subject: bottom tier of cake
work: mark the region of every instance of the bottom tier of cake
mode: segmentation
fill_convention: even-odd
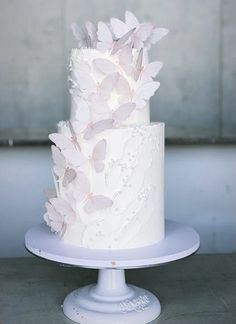
[[[154,244],[164,238],[164,123],[154,123],[154,124],[105,130],[88,141],[79,136],[78,141],[82,152],[90,162],[94,147],[100,141],[105,139],[106,147],[106,153],[104,161],[104,170],[97,172],[91,162],[87,167],[86,175],[90,185],[90,196],[102,195],[111,199],[112,203],[107,209],[95,209],[88,213],[85,208],[86,201],[77,201],[80,176],[65,187],[58,181],[60,197],[69,204],[76,216],[76,220],[71,225],[67,226],[62,238],[63,242],[83,247],[95,249],[121,249],[136,248]],[[60,133],[68,134],[68,124],[61,122],[59,129]]]

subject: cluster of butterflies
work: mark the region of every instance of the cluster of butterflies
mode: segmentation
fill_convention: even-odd
[[[145,64],[144,55],[151,45],[157,42],[168,33],[167,29],[154,27],[151,23],[139,23],[138,19],[130,11],[125,12],[125,22],[112,17],[109,23],[98,22],[97,28],[90,22],[86,22],[83,28],[73,22],[72,31],[78,42],[78,48],[94,48],[101,52],[107,52],[112,56],[116,54],[118,62],[104,58],[97,58],[92,61],[92,65],[88,64],[85,60],[80,62],[79,67],[71,70],[71,94],[77,108],[73,121],[69,121],[66,126],[68,132],[50,134],[49,138],[56,145],[52,145],[52,153],[54,164],[54,175],[56,190],[56,195],[50,198],[46,204],[47,212],[44,218],[48,225],[56,232],[64,233],[67,227],[75,222],[76,214],[67,201],[61,198],[60,186],[66,187],[71,184],[75,185],[73,193],[76,202],[83,204],[84,211],[89,214],[112,206],[113,202],[110,198],[102,195],[97,195],[92,192],[87,174],[91,167],[98,173],[104,171],[104,162],[106,155],[107,141],[103,139],[97,142],[93,149],[91,156],[85,156],[78,141],[78,135],[82,134],[85,140],[91,139],[97,134],[105,130],[120,126],[131,114],[136,109],[142,109],[146,103],[159,87],[160,83],[153,80],[161,69],[162,63],[158,61]],[[112,91],[116,93],[117,105],[115,110],[110,110],[109,103]],[[94,70],[98,71],[102,77],[100,83],[93,79]],[[132,78],[134,87],[129,84]]]
[[[84,211],[88,214],[90,214],[98,210],[104,209],[112,206],[113,202],[110,198],[103,195],[97,195],[92,192],[90,183],[87,174],[91,167],[98,173],[104,171],[104,162],[106,155],[106,150],[107,144],[105,139],[98,141],[93,149],[91,156],[86,156],[81,152],[81,148],[79,144],[71,122],[68,122],[66,126],[70,132],[67,135],[58,133],[53,133],[48,136],[55,145],[51,146],[54,165],[53,174],[55,182],[56,192],[54,193],[50,193],[49,200],[46,204],[47,213],[44,216],[45,221],[51,228],[54,232],[60,232],[62,236],[65,232],[67,227],[73,224],[76,220],[76,214],[75,212],[67,201],[61,197],[61,186],[65,187],[74,182],[72,193],[76,203],[81,203]]]
[[[140,23],[135,15],[129,11],[125,11],[125,20],[124,22],[116,18],[111,18],[109,23],[98,22],[97,28],[93,23],[89,21],[86,22],[84,27],[80,27],[77,23],[73,23],[71,27],[74,35],[78,42],[78,48],[96,48],[101,51],[111,51],[111,55],[115,54],[120,49],[127,43],[132,48],[139,50],[144,47],[148,49],[168,33],[167,28],[158,28],[149,23]]]
[[[134,15],[130,12],[126,10],[125,17],[125,22],[112,17],[109,24],[99,22],[97,28],[90,22],[86,22],[84,28],[74,23],[72,25],[73,32],[78,42],[78,47],[83,48],[90,47],[95,48],[99,51],[108,53],[108,57],[94,58],[90,65],[86,60],[86,56],[74,69],[72,60],[70,81],[72,98],[78,108],[75,115],[75,120],[73,123],[76,133],[84,132],[84,139],[91,139],[95,134],[108,128],[119,127],[131,114],[136,109],[142,109],[150,98],[160,86],[159,82],[153,80],[157,75],[162,67],[162,62],[157,61],[146,64],[144,59],[147,49],[168,33],[168,30],[164,28],[155,28],[151,23],[140,23]],[[112,107],[116,107],[116,109],[110,109],[109,102],[112,91],[117,98],[117,103],[112,102]],[[94,72],[99,72],[102,77],[99,82],[94,79]],[[111,59],[114,54],[117,54],[118,60]]]

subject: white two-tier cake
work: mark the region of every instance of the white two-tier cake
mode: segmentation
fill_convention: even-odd
[[[97,26],[88,21],[83,28],[72,23],[72,29],[79,46],[71,51],[70,70],[71,117],[69,121],[61,121],[58,125],[58,132],[48,135],[52,142],[52,152],[54,164],[53,173],[56,191],[49,195],[44,218],[47,224],[66,243],[93,249],[121,249],[136,248],[154,244],[164,238],[164,183],[163,179],[164,155],[164,123],[150,123],[149,99],[159,87],[160,83],[154,80],[162,67],[162,63],[158,61],[148,63],[148,49],[168,33],[165,28],[158,28],[149,23],[140,23],[134,15],[127,11],[124,22],[112,17],[109,23],[99,22]]]

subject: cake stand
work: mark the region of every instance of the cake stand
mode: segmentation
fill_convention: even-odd
[[[192,254],[199,248],[200,240],[198,233],[190,227],[173,221],[167,220],[165,226],[165,239],[158,243],[147,247],[124,250],[97,250],[77,247],[63,243],[58,237],[52,233],[46,224],[41,224],[28,230],[25,236],[25,245],[28,250],[35,255],[40,257],[67,265],[89,268],[99,269],[97,284],[92,284],[85,287],[74,290],[65,298],[63,305],[63,311],[66,316],[75,322],[83,324],[142,324],[151,322],[158,317],[161,311],[161,306],[157,297],[147,290],[125,283],[125,269],[149,267],[160,265],[186,257]]]

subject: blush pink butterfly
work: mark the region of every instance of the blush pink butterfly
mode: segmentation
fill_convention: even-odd
[[[109,28],[108,25],[102,22],[98,22],[97,35],[98,42],[97,43],[97,49],[102,52],[104,52],[112,49],[114,44],[113,37],[112,33]]]
[[[98,142],[94,147],[91,156],[87,157],[86,157],[80,152],[76,150],[65,150],[63,153],[68,161],[70,162],[70,164],[77,168],[86,173],[89,169],[89,165],[91,164],[97,173],[102,172],[104,168],[104,162],[106,154],[106,147],[107,145],[106,140],[103,139]]]
[[[105,120],[100,120],[94,123],[92,123],[88,124],[88,125],[84,132],[84,139],[88,140],[92,139],[95,135],[100,133],[107,129],[109,129],[113,128],[113,119],[103,119]]]
[[[112,119],[114,120],[113,125],[116,127],[118,127],[123,124],[121,123],[123,122],[129,117],[135,108],[135,104],[133,103],[126,103],[121,105],[114,111],[112,115]]]
[[[143,108],[146,104],[149,99],[154,95],[155,91],[159,88],[160,84],[159,82],[155,81],[156,82],[152,81],[143,84],[136,89],[135,88],[134,94],[132,100],[136,105],[136,108],[139,109]]]
[[[48,226],[50,226],[52,231],[61,233],[61,236],[63,236],[65,232],[68,225],[70,226],[71,225],[75,223],[76,219],[76,215],[74,211],[71,207],[66,201],[61,198],[52,198],[46,203],[46,207],[47,211],[44,215],[44,219],[46,222]]]
[[[108,208],[112,206],[113,202],[110,198],[103,195],[96,195],[91,192],[90,184],[88,179],[86,175],[85,174],[80,172],[79,174],[78,172],[78,187],[77,185],[76,190],[74,193],[75,198],[77,202],[83,202],[83,208],[85,212],[89,214],[94,212],[100,210]]]
[[[161,69],[163,65],[163,63],[158,61],[156,61],[146,64],[146,66],[144,66],[143,61],[143,49],[141,49],[137,58],[135,69],[134,78],[136,82],[139,78],[140,79],[142,83],[152,81],[152,78],[155,78]]]
[[[72,168],[68,166],[67,165],[66,159],[65,157],[56,146],[52,145],[51,147],[52,153],[52,157],[55,165],[54,165],[53,169],[55,173],[59,178],[60,179],[62,179],[62,185],[65,187],[70,183],[76,178],[76,171]]]
[[[120,65],[127,75],[132,76],[134,73],[133,58],[132,51],[131,47],[127,45],[128,46],[126,46],[120,50],[119,55],[119,63]]]

